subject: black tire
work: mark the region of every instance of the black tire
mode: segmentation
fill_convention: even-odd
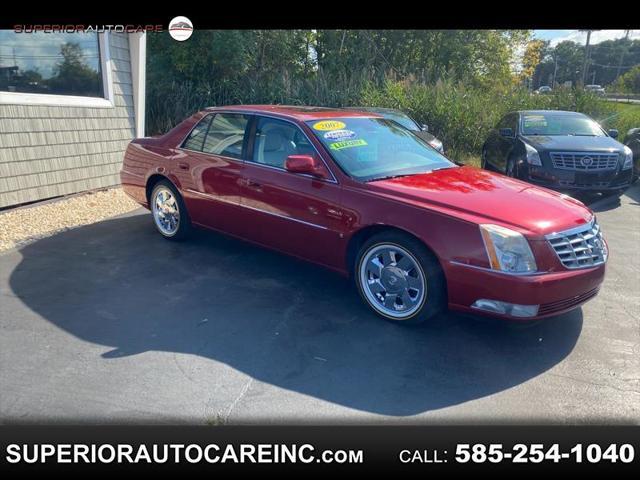
[[[445,310],[447,305],[446,282],[442,269],[438,260],[434,255],[422,242],[407,234],[392,230],[379,233],[369,238],[360,248],[354,266],[353,277],[358,291],[363,301],[377,315],[391,322],[404,325],[414,325],[423,323],[432,319]],[[381,248],[387,245],[396,246],[408,252],[418,264],[426,284],[425,292],[422,296],[422,301],[416,305],[416,310],[406,317],[400,318],[388,315],[380,309],[380,303],[376,302],[377,306],[373,304],[373,300],[369,298],[362,283],[365,265],[363,265],[364,260],[377,248]],[[373,295],[369,289],[369,295]]]
[[[505,167],[505,175],[512,178],[518,178],[517,164],[515,158],[511,157],[507,160],[507,163]]]
[[[621,189],[617,190],[612,190],[602,191],[601,193],[602,197],[611,198],[618,198],[622,196],[626,190],[627,189]]]
[[[152,213],[152,219],[157,230],[165,239],[173,241],[181,241],[187,239],[191,233],[192,229],[191,220],[181,195],[174,185],[167,180],[161,180],[155,184],[150,197],[149,202],[150,209]],[[173,232],[166,231],[161,227],[156,215],[154,206],[158,193],[163,190],[169,190],[174,197],[179,215],[179,219],[177,222],[177,229]]]
[[[481,153],[481,168],[483,169],[487,169],[487,165],[486,156],[487,155],[486,148],[483,146]]]

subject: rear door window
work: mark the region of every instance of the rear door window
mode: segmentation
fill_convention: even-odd
[[[203,152],[206,153],[219,155],[242,160],[245,141],[246,132],[249,121],[249,115],[231,113],[217,113],[210,124],[204,141]]]
[[[200,121],[192,130],[183,144],[182,147],[190,150],[201,151],[204,143],[205,136],[213,115],[208,115]]]

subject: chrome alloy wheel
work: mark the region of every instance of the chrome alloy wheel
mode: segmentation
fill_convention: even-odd
[[[153,215],[156,225],[163,235],[168,236],[174,236],[178,230],[180,219],[180,213],[178,203],[172,191],[168,187],[160,186],[155,192],[152,204]]]
[[[381,314],[395,320],[403,320],[409,318],[422,307],[426,297],[426,285],[425,274],[417,259],[405,249],[397,245],[391,244],[378,244],[371,247],[365,254],[360,263],[359,272],[361,287],[370,305]]]

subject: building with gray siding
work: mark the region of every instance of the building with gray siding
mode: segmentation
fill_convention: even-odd
[[[144,33],[124,33],[62,34],[44,39],[36,36],[44,33],[18,33],[0,30],[0,208],[119,184],[119,171],[126,146],[132,138],[144,136],[144,99],[146,40]]]

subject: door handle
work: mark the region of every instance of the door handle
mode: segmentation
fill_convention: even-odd
[[[188,171],[189,169],[189,164],[184,162],[178,162],[178,168],[182,170]]]

